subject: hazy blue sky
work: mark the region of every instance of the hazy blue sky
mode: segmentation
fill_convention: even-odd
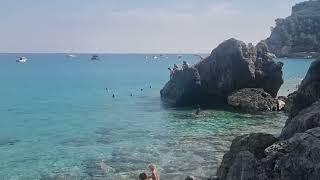
[[[104,52],[108,53],[135,52],[175,52],[179,53],[186,52],[209,52],[223,40],[233,37],[249,42],[255,43],[267,37],[270,33],[270,26],[274,25],[274,18],[289,16],[292,6],[302,0],[0,0],[0,52]]]

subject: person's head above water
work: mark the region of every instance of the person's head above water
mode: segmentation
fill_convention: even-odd
[[[151,164],[148,166],[151,171],[156,170],[156,166],[153,164]]]
[[[147,180],[148,178],[146,174],[147,173],[142,173],[139,175],[139,179],[142,180]]]

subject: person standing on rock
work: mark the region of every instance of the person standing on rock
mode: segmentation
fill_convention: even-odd
[[[182,69],[185,70],[189,69],[189,65],[190,66],[186,61],[183,61]]]
[[[174,63],[173,72],[173,73],[178,70],[179,70],[179,66],[175,64]]]
[[[172,79],[173,75],[173,71],[169,66],[168,70],[170,71],[170,79]]]

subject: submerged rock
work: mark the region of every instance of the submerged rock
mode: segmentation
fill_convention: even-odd
[[[277,110],[277,102],[271,95],[267,93],[262,89],[249,88],[245,88],[238,91],[237,91],[228,97],[228,104],[232,106],[248,112],[267,111],[273,111]]]
[[[267,47],[264,42],[259,43],[255,48],[252,44],[247,45],[243,42],[235,39],[230,39],[220,44],[217,48],[213,50],[210,56],[196,64],[188,70],[181,70],[174,73],[172,78],[164,87],[160,92],[163,100],[177,106],[204,104],[208,104],[218,102],[227,103],[227,97],[234,91],[245,88],[261,88],[275,98],[283,81],[282,76],[282,63],[273,61],[272,57],[269,55]]]

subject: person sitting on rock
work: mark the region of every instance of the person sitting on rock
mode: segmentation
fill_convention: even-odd
[[[183,61],[182,69],[185,70],[187,70],[188,69],[190,65],[185,61]]]
[[[150,163],[149,168],[151,172],[151,174],[150,178],[153,180],[160,180],[160,178],[157,171],[156,166],[152,164],[151,165]]]
[[[142,180],[147,180],[148,178],[146,174],[147,173],[142,173],[139,175],[139,179]]]

